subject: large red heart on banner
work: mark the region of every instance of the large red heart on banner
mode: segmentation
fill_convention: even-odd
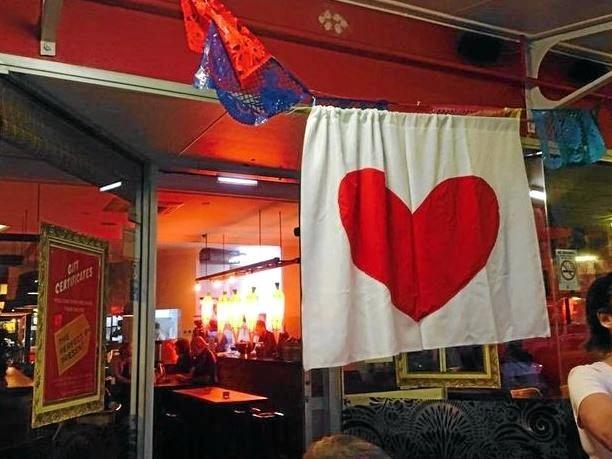
[[[367,168],[347,173],[340,183],[338,201],[341,219],[349,240],[353,262],[363,272],[384,284],[389,289],[394,306],[417,321],[440,309],[462,289],[486,264],[497,239],[500,221],[498,200],[492,187],[481,178],[474,176],[455,177],[439,183],[413,213],[393,191],[386,188],[385,175],[381,170]]]

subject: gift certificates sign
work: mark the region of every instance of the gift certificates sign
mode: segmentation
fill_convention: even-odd
[[[107,247],[105,242],[50,225],[44,225],[41,233],[39,273],[39,318],[40,330],[37,345],[37,352],[32,425],[36,427],[101,410],[103,406],[103,307],[104,277]]]

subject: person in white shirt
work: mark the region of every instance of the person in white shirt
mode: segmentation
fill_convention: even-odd
[[[587,350],[600,353],[600,360],[592,364],[575,367],[570,373],[568,379],[570,397],[580,436],[582,446],[591,459],[612,459],[612,273],[596,280],[591,286],[588,292],[586,304],[587,320],[590,330],[590,337],[586,344]]]

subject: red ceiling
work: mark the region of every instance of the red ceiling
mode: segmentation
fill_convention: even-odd
[[[268,0],[264,1],[226,0],[227,5],[258,34],[276,57],[313,89],[347,97],[387,99],[394,102],[434,104],[438,103],[520,107],[524,104],[523,88],[520,80],[522,69],[518,45],[508,44],[501,63],[487,70],[495,75],[480,76],[468,69],[454,71],[439,65],[415,62],[415,57],[463,65],[455,51],[458,31],[406,18],[372,11],[346,4],[324,0]],[[177,2],[168,0],[128,0],[113,3],[164,10],[164,14],[155,14],[102,4],[102,0],[71,0],[64,3],[59,31],[57,61],[186,83],[190,82],[199,57],[187,50]],[[37,0],[4,0],[0,6],[0,51],[38,58],[37,26],[41,2]],[[261,150],[257,152],[259,164],[297,168],[297,153],[301,148],[302,125],[297,122],[271,126],[272,141],[261,143]],[[210,135],[190,148],[188,152],[248,163],[255,153],[234,147],[230,142],[242,136],[253,136],[254,131],[223,119]],[[345,17],[349,26],[341,36],[324,31],[317,18],[326,8]],[[564,59],[553,55],[544,62],[542,79],[567,84]],[[612,122],[608,109],[603,110],[602,124],[612,144]]]

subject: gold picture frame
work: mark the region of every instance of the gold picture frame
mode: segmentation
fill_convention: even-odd
[[[427,388],[501,388],[501,378],[497,345],[485,345],[483,346],[467,346],[401,354],[396,359],[396,374],[398,386],[402,389]],[[472,357],[476,357],[474,368],[462,370],[460,366],[451,366],[451,353],[463,352]],[[416,365],[412,360],[422,356],[420,365]]]
[[[108,243],[102,240],[76,233],[64,228],[42,223],[39,247],[38,284],[38,332],[32,408],[32,427],[35,428],[103,410],[104,406],[104,323],[106,264],[108,256]],[[89,347],[83,351],[87,356],[88,366],[93,372],[92,387],[84,391],[72,390],[69,396],[61,396],[49,403],[45,398],[45,385],[46,369],[60,360],[62,347],[58,348],[58,332],[55,332],[53,344],[47,343],[47,336],[49,332],[50,322],[53,318],[49,308],[49,299],[57,297],[57,286],[50,286],[50,269],[57,269],[51,266],[50,250],[59,249],[94,261],[95,276],[81,275],[79,271],[75,275],[80,277],[65,284],[62,288],[69,286],[71,282],[76,282],[83,278],[91,279],[98,290],[89,295],[98,302],[86,311],[88,315],[95,317],[95,324],[85,334],[74,329],[82,325],[82,316],[66,325],[65,329],[73,325],[73,332],[85,342],[86,335],[88,344],[92,338],[90,334],[94,334],[95,348],[89,351]],[[71,360],[65,365],[73,365],[78,356],[74,357],[74,349],[70,349],[67,357]],[[63,302],[73,301],[76,306],[79,300],[62,299]],[[61,373],[55,378],[61,382]],[[53,355],[49,352],[53,349],[57,350]],[[54,293],[50,288],[56,288]]]

